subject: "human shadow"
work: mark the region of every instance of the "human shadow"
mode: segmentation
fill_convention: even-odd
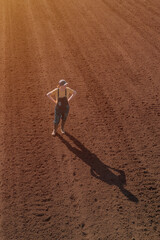
[[[124,185],[126,185],[126,179],[125,172],[121,170],[105,165],[95,154],[91,152],[77,139],[73,136],[66,132],[66,135],[70,140],[74,141],[72,142],[78,147],[74,147],[66,140],[59,134],[57,132],[57,135],[60,139],[67,147],[70,151],[71,151],[89,166],[92,167],[90,171],[92,176],[110,185],[114,185],[118,187],[123,194],[131,201],[137,203],[139,201],[136,196],[135,196],[130,192],[126,189],[125,190]]]

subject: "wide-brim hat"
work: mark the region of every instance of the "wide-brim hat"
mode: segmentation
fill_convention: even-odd
[[[59,81],[59,86],[64,86],[68,84],[64,79],[63,79]]]

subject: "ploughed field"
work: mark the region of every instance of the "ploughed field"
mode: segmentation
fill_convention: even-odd
[[[0,125],[1,136],[0,141],[0,219],[1,227],[0,240],[103,240],[160,240],[160,229],[159,225],[160,211],[160,110],[160,0],[94,0],[43,0],[39,1],[31,0],[0,0],[0,100],[1,104]],[[55,88],[60,79],[65,79],[71,88],[77,91],[77,95],[70,101],[70,111],[66,125],[66,135],[62,135],[59,128],[57,137],[51,136],[54,116],[54,104],[46,97],[46,93]]]

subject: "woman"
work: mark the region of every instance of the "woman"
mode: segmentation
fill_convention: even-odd
[[[60,119],[62,119],[61,126],[61,131],[63,135],[65,133],[64,128],[65,123],[69,112],[69,101],[76,95],[76,91],[71,89],[71,88],[65,86],[68,84],[64,79],[63,81],[63,79],[59,81],[59,85],[55,89],[48,93],[47,94],[48,97],[56,104],[55,108],[54,119],[54,128],[52,134],[54,137],[56,134],[56,133]]]

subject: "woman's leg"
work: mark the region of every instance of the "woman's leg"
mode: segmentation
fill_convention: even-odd
[[[61,131],[64,135],[64,132],[65,134],[64,127],[69,111],[69,105],[68,105],[65,110],[62,114],[62,118],[61,127]]]
[[[61,114],[57,107],[55,107],[54,118],[54,120],[53,124],[54,122],[54,126],[53,130],[52,135],[55,136],[57,131],[59,122],[60,122]]]

